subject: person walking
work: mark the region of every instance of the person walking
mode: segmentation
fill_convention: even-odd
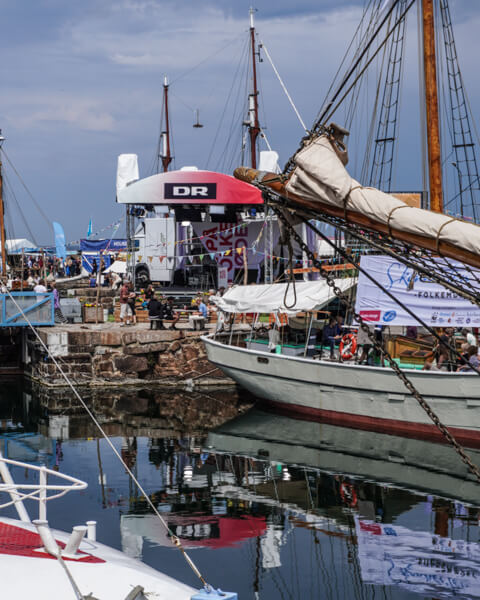
[[[53,281],[49,284],[53,293],[54,303],[54,316],[55,322],[63,324],[68,323],[67,319],[65,317],[62,312],[60,302],[60,298],[58,290],[56,287],[56,283],[57,282]]]

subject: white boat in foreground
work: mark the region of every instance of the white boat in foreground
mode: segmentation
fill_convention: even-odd
[[[0,492],[11,496],[0,507],[16,506],[19,519],[0,517],[0,571],[2,575],[2,597],[9,598],[48,600],[89,599],[96,600],[132,600],[161,599],[190,600],[204,597],[202,593],[116,550],[97,542],[95,522],[75,526],[71,534],[50,529],[46,516],[46,501],[61,496],[71,490],[84,490],[88,485],[79,480],[48,469],[6,459],[0,456],[0,475],[4,482],[0,486]],[[31,521],[23,503],[26,499],[39,501],[39,519]],[[25,483],[14,483],[8,465],[23,470],[28,469],[30,474]],[[218,598],[214,590],[212,598]]]

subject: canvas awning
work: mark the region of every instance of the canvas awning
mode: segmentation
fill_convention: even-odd
[[[324,280],[308,282],[295,282],[295,292],[293,284],[290,284],[286,299],[287,308],[285,304],[285,294],[287,287],[287,283],[239,286],[233,286],[221,297],[215,296],[210,299],[224,312],[249,313],[271,313],[278,312],[293,315],[297,313],[323,309],[335,297],[334,293]],[[335,279],[336,285],[344,292],[356,284],[356,279],[352,278]],[[295,307],[291,307],[295,300],[295,293],[296,297]]]

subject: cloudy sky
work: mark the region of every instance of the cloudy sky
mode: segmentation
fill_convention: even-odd
[[[138,153],[141,176],[151,175],[158,138],[163,76],[167,74],[171,82],[171,118],[176,168],[187,165],[230,172],[240,158],[240,122],[233,121],[244,101],[245,81],[240,82],[249,24],[248,13],[251,0],[85,0],[81,3],[70,0],[0,0],[2,31],[0,38],[0,125],[6,138],[4,151],[41,209],[41,213],[9,163],[5,163],[8,237],[34,237],[37,244],[53,244],[50,220],[63,223],[68,241],[85,236],[90,216],[95,231],[115,221],[125,210],[115,204],[115,174],[118,153]],[[364,10],[364,0],[300,0],[296,2],[257,0],[256,27],[308,126],[312,123]],[[396,189],[421,189],[417,132],[419,128],[416,15],[413,9],[408,28],[408,52],[402,106],[402,140],[399,151]],[[294,151],[303,132],[278,83],[266,58],[259,66],[262,123],[271,145],[279,152],[282,165]],[[469,0],[450,0],[459,56],[476,122],[480,116],[477,39],[480,28],[480,2]],[[365,120],[360,106],[357,123],[353,122],[350,149],[352,174],[358,176],[361,165],[361,138]],[[199,109],[203,129],[193,129],[194,109]],[[359,100],[368,107],[368,95]],[[16,205],[25,215],[29,230]]]

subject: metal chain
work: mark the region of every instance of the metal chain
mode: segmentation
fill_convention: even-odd
[[[335,283],[335,276],[333,271],[329,272],[324,269],[321,263],[305,243],[301,237],[289,223],[281,211],[277,208],[273,206],[273,210],[300,247],[307,255],[314,266],[318,268],[320,274],[334,293],[346,306],[350,311],[370,340],[375,348],[381,352],[387,360],[390,366],[397,376],[426,413],[431,420],[440,432],[454,449],[471,472],[477,479],[480,483],[480,469],[472,460],[448,429],[440,420],[436,414],[398,365],[388,351],[377,340],[374,333],[368,326],[360,315],[355,312],[354,306],[348,297]]]

